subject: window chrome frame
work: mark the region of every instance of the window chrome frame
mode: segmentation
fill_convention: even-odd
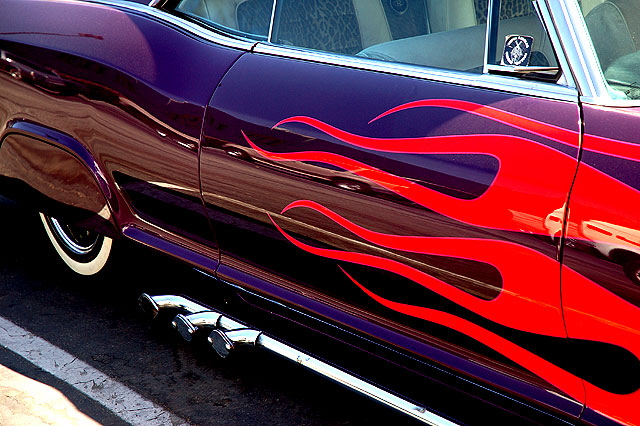
[[[439,82],[521,94],[531,96],[574,102],[578,99],[576,88],[565,85],[521,79],[514,77],[485,74],[477,74],[460,71],[427,67],[418,65],[388,62],[375,59],[347,56],[326,52],[314,51],[292,46],[282,46],[258,42],[252,51],[255,53],[336,66],[378,72]]]
[[[273,27],[278,0],[274,0],[268,40],[265,42],[259,41],[251,52],[279,57],[391,74],[445,83],[469,86],[526,95],[573,102],[578,101],[578,92],[569,64],[562,55],[560,39],[545,3],[538,4],[539,9],[543,11],[542,22],[549,35],[551,43],[558,58],[558,64],[562,72],[560,79],[556,83],[544,82],[528,79],[519,78],[515,72],[513,76],[497,75],[489,74],[487,68],[490,38],[486,36],[485,40],[484,61],[482,74],[410,64],[389,62],[375,59],[312,50],[303,47],[279,45],[272,42]],[[492,26],[488,15],[487,26],[487,36]],[[489,0],[489,14],[495,0]]]
[[[546,2],[553,18],[559,32],[563,50],[570,65],[576,85],[579,91],[581,102],[586,104],[613,107],[640,107],[640,100],[634,100],[616,99],[612,97],[598,59],[581,10],[577,0],[537,0]]]
[[[495,46],[492,45],[493,38],[498,29],[497,23],[495,22],[498,17],[494,17],[494,15],[500,8],[500,1],[498,0],[498,7],[496,11],[496,0],[488,0],[488,4],[485,39],[484,52],[483,74],[489,74],[489,62],[492,55],[495,55],[494,48]]]
[[[274,0],[272,10],[267,41],[258,41],[233,34],[218,32],[174,15],[163,9],[169,0],[151,0],[147,6],[120,0],[83,0],[92,3],[116,6],[144,13],[167,22],[205,39],[224,46],[267,55],[384,73],[441,82],[553,99],[575,102],[578,98],[585,103],[612,106],[640,106],[640,101],[616,100],[611,97],[577,0],[534,0],[557,57],[562,74],[558,82],[554,83],[523,79],[516,76],[488,74],[488,58],[490,38],[486,36],[485,43],[483,73],[479,74],[410,64],[396,63],[367,58],[355,57],[292,46],[279,45],[272,42],[278,0]],[[487,36],[492,26],[488,15],[487,26]],[[489,13],[496,0],[489,0]]]
[[[544,0],[548,10],[559,35],[560,48],[569,64],[571,72],[582,99],[596,99],[603,101],[610,97],[605,83],[604,77],[595,52],[577,0],[564,0],[560,1]]]

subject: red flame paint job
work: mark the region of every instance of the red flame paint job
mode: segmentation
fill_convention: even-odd
[[[314,201],[298,200],[285,207],[282,214],[297,208],[312,209],[372,244],[400,251],[469,259],[493,265],[502,274],[503,288],[498,296],[491,300],[482,300],[401,262],[368,254],[320,248],[301,242],[282,229],[270,215],[271,221],[287,240],[304,251],[330,259],[374,267],[401,275],[494,322],[523,331],[554,337],[566,337],[565,324],[571,338],[609,343],[627,349],[640,359],[640,309],[552,258],[526,247],[511,242],[495,240],[391,235],[372,231],[356,224]],[[420,205],[461,222],[481,227],[550,235],[544,219],[562,220],[552,214],[566,205],[567,194],[557,189],[558,174],[548,177],[539,171],[552,168],[570,182],[576,169],[576,159],[541,143],[515,136],[488,134],[379,139],[352,134],[310,117],[296,116],[280,121],[273,128],[295,123],[307,125],[347,144],[370,150],[397,153],[430,154],[489,154],[499,160],[499,170],[489,189],[475,200],[461,200],[435,191],[400,177],[338,154],[315,151],[273,153],[258,147],[243,133],[246,140],[259,154],[274,161],[315,161],[337,166],[376,183],[399,195]],[[640,424],[640,390],[627,395],[619,395],[600,389],[508,340],[469,321],[441,311],[387,300],[360,283],[340,266],[345,275],[368,296],[389,309],[459,331],[492,348],[597,411],[629,424]],[[636,224],[634,202],[618,203],[610,210],[604,211],[588,201],[596,197],[609,197],[622,200],[639,200],[639,191],[587,165],[581,165],[579,177],[583,183],[572,195],[572,205],[577,213],[571,213],[566,236],[579,239],[580,224],[595,220],[633,229]],[[386,111],[370,122],[410,108],[433,107],[456,109],[511,126],[568,146],[579,147],[579,135],[571,131],[494,108],[463,101],[437,99],[411,102]],[[640,146],[586,134],[584,141],[589,150],[640,162]],[[541,219],[536,223],[520,223],[512,212],[525,212]],[[562,276],[562,301],[556,287],[544,284],[556,282]],[[536,274],[522,274],[519,266],[524,264]],[[638,244],[630,239],[626,244]]]

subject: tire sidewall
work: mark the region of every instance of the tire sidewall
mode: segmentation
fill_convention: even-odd
[[[96,274],[102,270],[108,261],[112,249],[113,239],[102,236],[92,250],[90,255],[86,257],[79,257],[70,255],[62,245],[56,236],[56,232],[52,229],[47,217],[43,213],[39,213],[42,222],[46,233],[53,247],[58,255],[71,270],[81,275],[87,276]]]

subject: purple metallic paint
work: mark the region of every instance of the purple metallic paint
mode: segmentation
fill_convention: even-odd
[[[55,73],[74,87],[75,95],[51,93],[27,80],[17,80],[8,73],[0,72],[0,83],[2,87],[0,117],[3,123],[39,123],[40,127],[64,130],[66,139],[79,147],[73,148],[103,181],[102,189],[109,198],[117,226],[138,225],[173,239],[170,233],[164,233],[157,223],[188,223],[194,230],[188,234],[215,250],[217,243],[199,203],[198,147],[205,107],[218,82],[230,66],[243,52],[203,42],[143,15],[127,13],[117,8],[85,3],[46,2],[34,1],[8,1],[0,20],[2,48],[7,56]],[[172,206],[175,219],[160,218],[143,203],[131,207],[131,197],[119,190],[115,178],[118,174],[153,184],[144,190],[160,192],[170,189],[186,200],[187,209],[195,207],[198,211],[185,211],[185,205]],[[31,16],[28,32],[23,31],[23,14]],[[181,243],[191,247],[189,240],[180,239]],[[171,229],[179,235],[181,226]]]
[[[441,216],[373,187],[366,192],[337,190],[326,177],[336,170],[314,171],[310,165],[272,164],[264,161],[242,138],[242,130],[257,144],[271,152],[321,151],[341,154],[397,175],[432,176],[440,161],[451,162],[437,171],[446,175],[449,170],[464,169],[463,180],[451,176],[439,177],[437,182],[455,186],[437,189],[451,194],[469,194],[471,188],[492,182],[492,163],[483,158],[437,157],[374,153],[345,145],[310,127],[293,126],[271,129],[274,124],[290,116],[310,116],[357,134],[373,137],[410,137],[455,134],[515,132],[511,127],[457,111],[437,108],[409,110],[398,118],[369,124],[370,120],[390,108],[415,99],[456,98],[518,112],[524,108],[532,118],[577,131],[578,109],[576,104],[530,99],[483,90],[466,88],[331,66],[257,55],[245,55],[237,61],[214,96],[207,114],[202,159],[203,195],[222,247],[222,264],[218,272],[219,278],[238,284],[247,282],[247,275],[259,275],[254,288],[287,287],[294,291],[328,297],[325,303],[343,311],[344,315],[313,310],[313,314],[323,316],[362,333],[384,339],[387,343],[456,369],[486,382],[518,392],[522,396],[548,405],[577,417],[583,405],[558,394],[558,390],[493,352],[447,330],[405,317],[378,306],[356,291],[334,263],[302,252],[273,232],[266,212],[294,233],[318,245],[375,254],[375,249],[319,216],[307,212],[279,214],[283,208],[296,199],[310,199],[343,212],[367,228],[403,235],[451,236],[481,238],[498,238],[525,245],[555,260],[558,250],[553,240],[506,231],[486,231]],[[379,271],[361,270],[371,282],[388,283],[386,293],[453,311],[489,328],[496,327],[428,292],[420,292],[411,284]],[[393,253],[407,258],[425,271],[454,271],[488,288],[499,286],[492,271],[477,264],[405,253]],[[560,149],[577,158],[577,150],[516,129],[515,133]],[[239,147],[251,157],[250,161],[230,157],[220,148],[225,145]],[[388,329],[387,334],[371,330],[353,319],[364,312],[368,321]],[[445,351],[424,350],[430,345],[440,345]],[[571,180],[563,182],[565,193],[569,191]],[[464,282],[449,282],[464,289]],[[254,69],[261,69],[260,75],[251,75]],[[480,289],[468,288],[468,292],[478,293]],[[262,192],[271,194],[266,198],[258,195]],[[259,274],[255,272],[256,265],[262,266]],[[274,296],[273,290],[262,290]]]
[[[0,64],[0,114],[3,138],[11,133],[36,137],[79,157],[93,173],[123,235],[181,259],[221,279],[390,346],[408,356],[415,356],[549,409],[577,419],[583,405],[489,349],[455,333],[381,308],[352,286],[332,262],[298,251],[272,226],[266,211],[293,234],[320,245],[378,253],[375,249],[314,213],[280,214],[289,201],[314,196],[373,229],[400,234],[501,239],[528,247],[553,260],[562,253],[564,264],[638,306],[640,288],[625,275],[623,261],[606,256],[597,246],[572,239],[560,250],[561,239],[515,232],[483,229],[448,218],[401,199],[382,188],[341,170],[313,163],[284,166],[260,157],[242,138],[243,131],[262,147],[275,152],[300,151],[311,145],[317,150],[334,152],[463,199],[479,198],[494,178],[498,166],[485,156],[421,156],[376,152],[349,146],[307,126],[270,127],[290,116],[307,115],[355,133],[379,138],[482,133],[517,135],[578,158],[577,149],[507,125],[446,108],[416,109],[383,121],[368,122],[390,108],[413,100],[435,98],[460,99],[497,108],[578,132],[580,119],[577,103],[566,103],[247,53],[206,42],[162,24],[159,20],[113,7],[81,3],[6,0],[0,19],[0,49],[20,65],[24,78]],[[435,257],[407,255],[412,264],[451,279],[451,284],[489,300],[502,286],[492,269],[479,264]],[[417,291],[411,284],[376,270],[355,270],[372,281],[390,282],[405,289],[388,293],[422,300],[458,314],[534,349],[541,341],[494,324],[429,293]],[[584,106],[585,132],[633,142],[640,122],[637,110]],[[635,163],[585,151],[582,160],[638,190]],[[583,420],[603,423],[600,414],[588,409]],[[620,200],[597,200],[603,210]],[[26,33],[22,16],[32,16]],[[479,281],[488,292],[467,285]],[[567,194],[571,182],[558,182]],[[464,283],[449,276],[466,274]]]

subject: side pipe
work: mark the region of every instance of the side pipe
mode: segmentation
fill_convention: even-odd
[[[208,338],[208,342],[221,357],[225,358],[239,346],[244,345],[252,345],[264,348],[301,365],[334,381],[408,415],[426,424],[434,426],[456,426],[456,424],[425,408],[402,398],[288,345],[258,330],[253,329],[242,323],[227,317],[222,313],[215,311],[183,297],[170,295],[156,296],[150,296],[145,293],[140,296],[139,301],[141,308],[155,318],[161,309],[170,308],[182,310],[188,315],[178,314],[171,323],[185,340],[191,341],[194,333],[199,329],[204,328],[213,329]]]
[[[156,296],[152,297],[145,293],[143,293],[138,299],[138,303],[143,312],[149,315],[153,320],[158,314],[161,309],[178,309],[190,313],[200,312],[205,310],[207,310],[200,305],[190,300],[183,297],[178,297],[169,295],[165,296]]]

